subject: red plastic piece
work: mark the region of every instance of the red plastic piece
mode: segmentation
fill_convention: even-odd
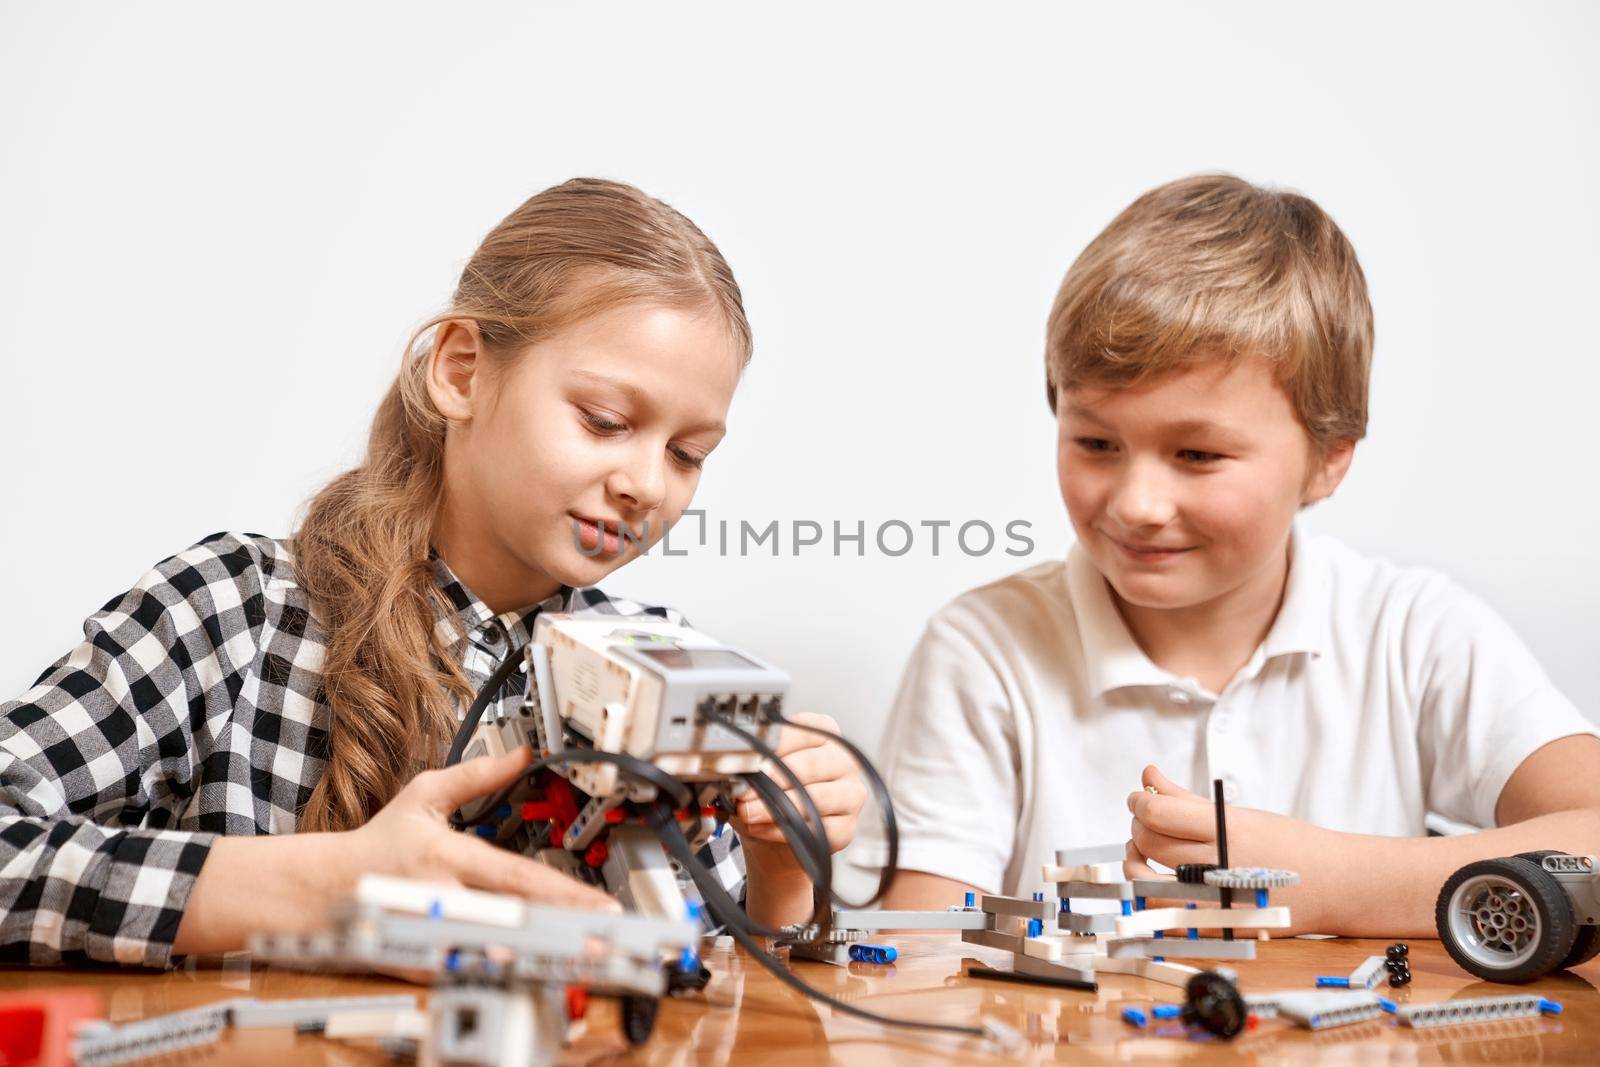
[[[624,811],[618,807],[605,811],[604,820],[607,824],[620,824],[624,822],[626,817]]]
[[[1259,1024],[1259,1018],[1253,1013],[1247,1015],[1245,1026],[1245,1030],[1256,1030]]]
[[[608,847],[605,841],[594,841],[586,852],[584,857],[585,863],[592,867],[599,867],[604,864],[608,856]]]
[[[554,772],[546,770],[541,772],[541,785],[546,799],[542,801],[527,802],[522,805],[521,813],[524,821],[544,821],[550,823],[552,840],[557,846],[577,816],[578,812],[576,801],[569,783]]]
[[[569,985],[566,990],[566,1005],[569,1021],[576,1021],[585,1017],[588,1004],[588,992],[586,987],[581,985]]]
[[[10,1067],[67,1067],[70,1063],[70,1041],[74,1029],[80,1022],[104,1018],[103,1000],[97,991],[81,988],[62,988],[31,991],[0,996],[0,1063]]]
[[[717,809],[713,806],[708,805],[701,808],[701,815],[704,817],[714,817],[717,813]]]

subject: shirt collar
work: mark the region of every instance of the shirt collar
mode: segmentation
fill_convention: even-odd
[[[492,622],[497,622],[508,636],[508,649],[520,647],[531,639],[534,623],[538,615],[547,612],[569,612],[582,610],[585,603],[578,590],[564,585],[551,596],[537,603],[497,615],[460,580],[437,553],[430,550],[438,587],[452,610],[439,610],[437,622],[438,633],[447,645],[485,629]]]
[[[1066,581],[1078,624],[1088,684],[1098,696],[1125,687],[1175,685],[1182,680],[1153,662],[1136,643],[1115,604],[1108,583],[1080,546],[1072,545],[1065,566]],[[1291,528],[1289,572],[1283,604],[1259,650],[1263,662],[1278,656],[1297,653],[1320,656],[1329,645],[1330,594],[1325,567],[1315,545],[1296,524]]]

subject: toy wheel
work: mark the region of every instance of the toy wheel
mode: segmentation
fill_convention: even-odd
[[[1559,967],[1573,949],[1576,930],[1571,904],[1562,887],[1534,861],[1520,856],[1480,861],[1464,866],[1446,881],[1436,903],[1436,927],[1442,943],[1460,966],[1477,977],[1493,982],[1514,983],[1528,982]]]
[[[659,1009],[659,1000],[654,997],[638,995],[623,995],[620,1006],[623,1033],[630,1045],[637,1046],[642,1044],[650,1037],[655,1025]]]
[[[1566,854],[1556,850],[1539,850],[1516,854],[1516,858],[1522,858],[1527,859],[1535,863],[1539,863],[1544,857],[1554,855],[1562,855]]]
[[[1204,971],[1190,977],[1185,986],[1184,1020],[1196,1023],[1212,1034],[1230,1040],[1243,1030],[1248,1016],[1247,1006],[1233,982],[1214,971]]]
[[[1578,926],[1572,949],[1557,969],[1569,969],[1579,966],[1600,954],[1600,926],[1594,925]]]

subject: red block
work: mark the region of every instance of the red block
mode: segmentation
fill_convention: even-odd
[[[70,1060],[70,1044],[73,1031],[80,1023],[104,1018],[104,1008],[100,993],[81,987],[27,991],[0,996],[0,1063],[10,1067],[68,1067]]]

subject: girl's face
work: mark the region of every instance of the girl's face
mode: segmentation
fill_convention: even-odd
[[[451,569],[497,614],[536,603],[563,585],[590,586],[661,538],[687,507],[697,486],[702,465],[724,436],[726,415],[740,376],[741,356],[719,313],[627,304],[575,324],[495,369],[484,359],[473,324],[452,321],[440,327],[429,375],[430,394],[450,424],[445,448],[445,499],[437,547]],[[632,536],[617,536],[623,524]]]

